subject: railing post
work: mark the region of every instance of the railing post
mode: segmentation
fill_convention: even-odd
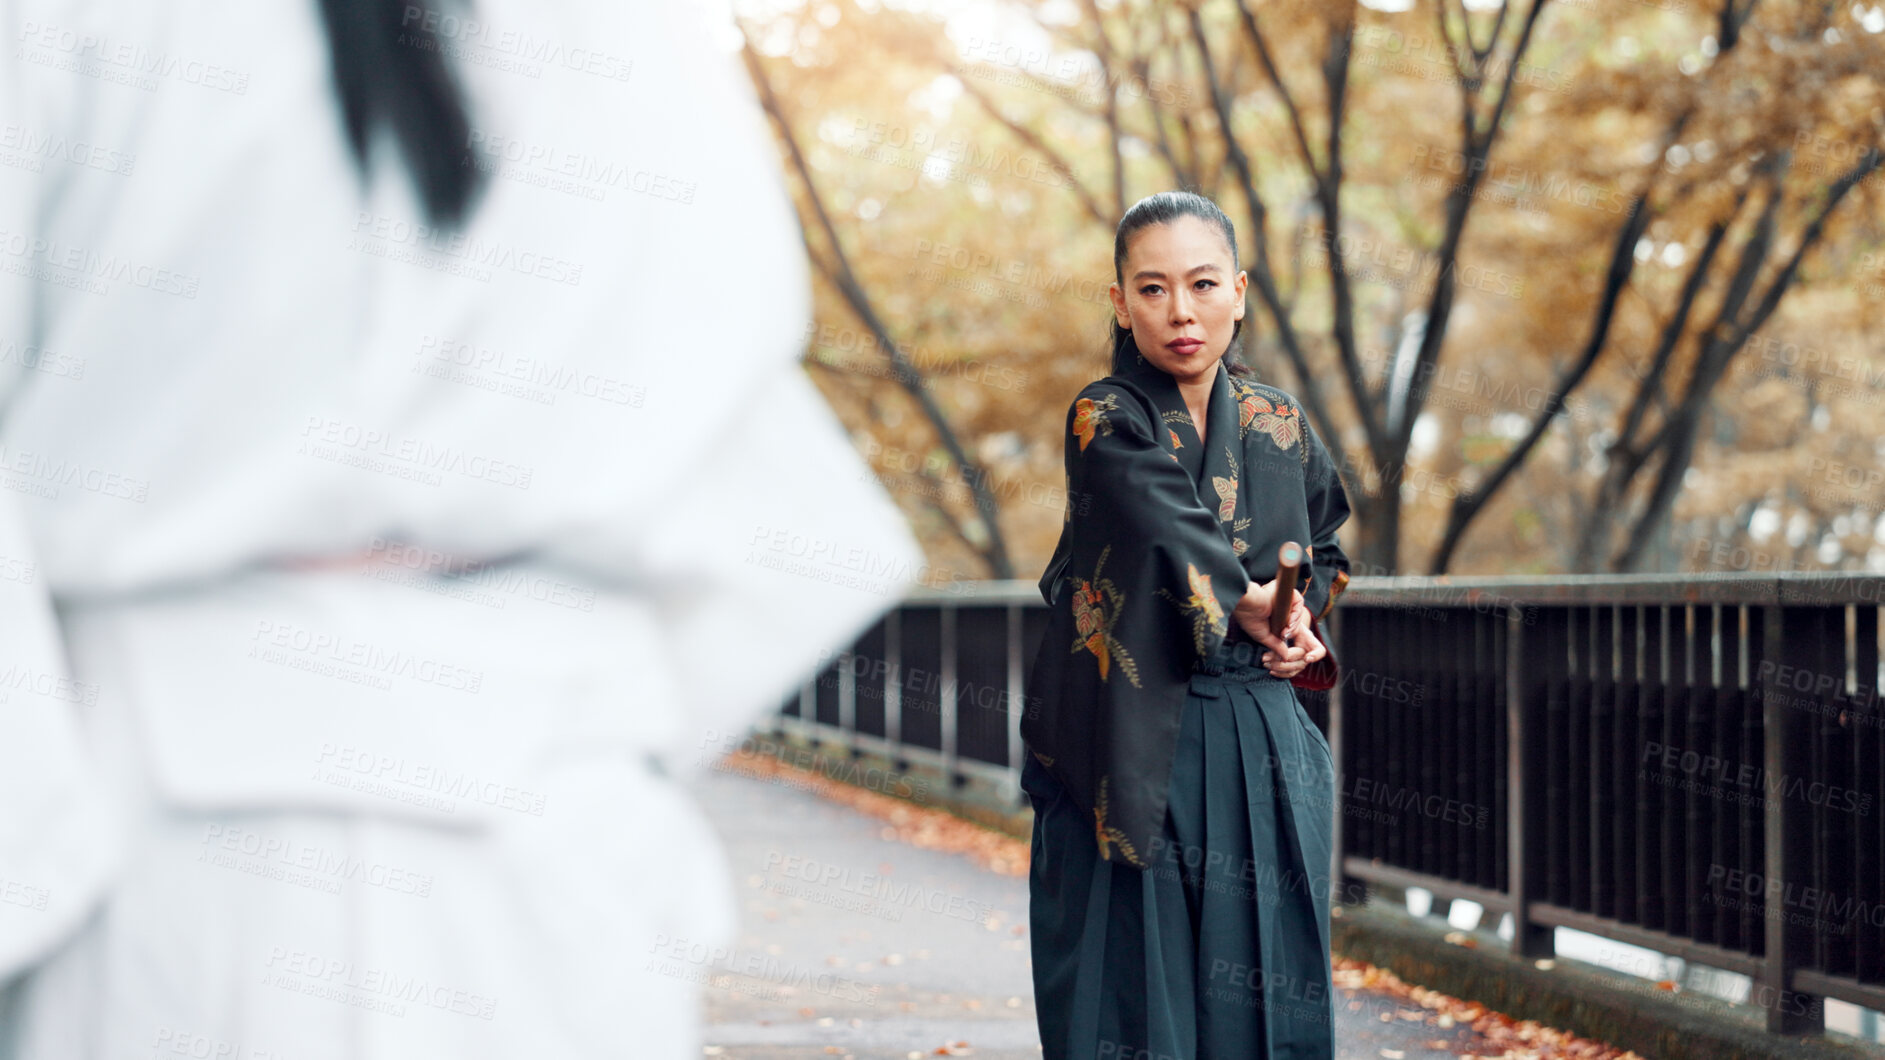
[[[1807,928],[1793,922],[1800,917],[1785,907],[1795,893],[1794,878],[1810,886],[1809,864],[1811,815],[1806,801],[1785,796],[1788,778],[1805,776],[1807,761],[1799,712],[1787,708],[1786,692],[1778,678],[1782,663],[1789,657],[1787,612],[1776,593],[1774,601],[1761,609],[1762,623],[1761,651],[1751,660],[1750,684],[1759,686],[1763,726],[1764,854],[1764,954],[1757,982],[1757,1000],[1764,1009],[1767,1030],[1778,1033],[1803,1034],[1823,1031],[1823,998],[1791,990],[1791,975],[1806,955],[1811,941]]]
[[[1547,833],[1543,813],[1542,776],[1534,774],[1532,749],[1541,746],[1544,684],[1537,656],[1540,648],[1526,632],[1525,605],[1508,605],[1505,665],[1507,725],[1507,762],[1508,892],[1512,901],[1513,935],[1510,943],[1512,954],[1528,958],[1551,957],[1555,952],[1555,928],[1532,923],[1529,912],[1534,890],[1542,883],[1542,843]]]
[[[1366,900],[1366,884],[1347,876],[1343,870],[1345,858],[1344,827],[1345,810],[1343,793],[1346,788],[1344,781],[1346,770],[1344,711],[1344,689],[1349,682],[1339,680],[1328,692],[1328,739],[1334,766],[1335,794],[1333,810],[1330,877],[1334,887],[1333,901],[1358,904]],[[1344,623],[1339,608],[1328,616],[1329,622],[1323,632],[1328,638],[1327,648],[1339,659],[1352,666],[1353,660],[1341,639]]]

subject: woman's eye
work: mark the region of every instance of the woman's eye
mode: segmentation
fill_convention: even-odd
[[[1198,281],[1197,286],[1200,288],[1207,288],[1216,285],[1216,281],[1207,279]]]
[[[1140,289],[1140,293],[1145,296],[1151,296],[1162,289],[1158,285],[1146,285]]]

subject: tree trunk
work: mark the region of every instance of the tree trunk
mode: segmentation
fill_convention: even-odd
[[[1353,499],[1355,523],[1359,532],[1355,547],[1350,553],[1355,575],[1390,575],[1399,572],[1397,563],[1400,532],[1401,510],[1398,479],[1394,482],[1383,481],[1379,494],[1358,494]]]

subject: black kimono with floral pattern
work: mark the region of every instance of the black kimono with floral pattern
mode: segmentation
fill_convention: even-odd
[[[1193,664],[1214,654],[1229,630],[1230,613],[1250,581],[1267,582],[1275,576],[1278,546],[1291,539],[1314,549],[1301,588],[1312,615],[1322,613],[1349,566],[1335,535],[1349,513],[1347,498],[1328,453],[1288,393],[1217,370],[1206,412],[1206,438],[1200,438],[1174,378],[1139,357],[1134,367],[1083,388],[1068,412],[1065,456],[1069,500],[1061,538],[1039,586],[1051,614],[1029,678],[1027,702],[1038,706],[1021,723],[1028,751],[1091,813],[1101,857],[1145,868],[1149,842],[1162,826],[1174,748]]]

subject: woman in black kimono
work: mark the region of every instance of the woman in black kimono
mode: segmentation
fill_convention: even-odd
[[[1038,1018],[1046,1060],[1326,1060],[1334,1055],[1328,919],[1335,773],[1329,746],[1295,696],[1290,680],[1311,664],[1329,665],[1309,619],[1326,611],[1347,575],[1336,532],[1349,513],[1346,496],[1328,454],[1291,396],[1232,371],[1224,356],[1240,329],[1247,276],[1235,267],[1235,229],[1219,208],[1200,195],[1166,192],[1136,203],[1116,229],[1113,372],[1083,390],[1068,411],[1066,445],[1069,504],[1060,542],[1040,585],[1051,615],[1030,679],[1023,784],[1034,806],[1030,917]],[[1273,601],[1278,548],[1286,540],[1310,547],[1301,593]],[[1291,609],[1283,639],[1266,628],[1273,605]]]

